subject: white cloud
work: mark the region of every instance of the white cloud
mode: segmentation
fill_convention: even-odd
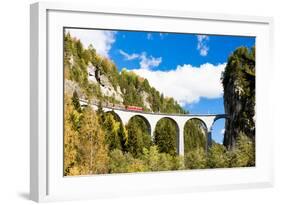
[[[209,40],[209,37],[206,35],[197,35],[197,50],[199,50],[201,56],[206,56],[208,54],[209,48],[207,44]]]
[[[225,131],[225,129],[222,129],[220,132],[221,135],[224,135]]]
[[[134,54],[129,54],[124,51],[120,49],[119,52],[125,59],[126,60],[133,60],[140,57],[140,55],[138,54],[132,53]]]
[[[169,33],[164,33],[160,32],[159,35],[161,40],[163,40],[165,36],[169,35],[167,34]]]
[[[166,96],[169,96],[174,98],[182,105],[190,104],[198,102],[202,98],[206,98],[210,99],[217,98],[221,97],[223,93],[223,88],[220,80],[222,72],[227,64],[214,65],[207,63],[199,67],[195,67],[188,65],[177,66],[176,70],[162,71],[155,71],[148,69],[143,68],[139,69],[134,69],[134,72],[143,77],[148,79],[151,85],[161,92]]]
[[[148,40],[152,40],[153,38],[152,33],[147,33],[147,38]]]
[[[130,60],[139,59],[140,61],[140,69],[151,69],[151,68],[159,66],[162,61],[162,58],[160,57],[156,58],[152,56],[147,56],[146,52],[142,52],[141,54],[135,54],[137,53],[130,54],[120,49],[119,52],[124,58],[126,60]]]
[[[152,56],[147,57],[146,53],[144,51],[139,57],[141,61],[140,62],[140,68],[143,69],[148,69],[159,66],[159,65],[162,61],[162,58],[160,57],[156,58]]]
[[[70,31],[71,36],[80,39],[84,47],[88,47],[91,43],[95,49],[96,49],[97,53],[103,56],[108,57],[109,57],[109,52],[111,48],[111,46],[115,41],[115,36],[116,32],[110,31],[101,30],[81,29],[66,29],[66,32]]]

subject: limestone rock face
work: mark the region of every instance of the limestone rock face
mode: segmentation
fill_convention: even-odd
[[[142,90],[141,94],[143,101],[144,105],[147,109],[151,110],[151,106],[148,100],[149,95],[148,94],[147,92],[143,91]]]
[[[228,114],[228,118],[226,121],[225,128],[224,145],[230,149],[234,147],[237,138],[240,132],[242,132],[255,141],[255,57],[253,51],[248,52],[248,49],[242,48],[238,48],[230,57],[224,73],[222,79],[223,79],[224,95],[224,101],[225,113]]]
[[[89,64],[87,68],[88,72],[88,79],[90,83],[98,83],[97,79],[96,78],[96,74],[95,74],[97,70],[96,67],[90,64],[90,66]]]
[[[116,99],[117,101],[122,102],[123,102],[123,99],[121,90],[119,85],[116,86],[116,90],[114,87],[111,83],[109,79],[105,74],[101,74],[101,72],[94,66],[90,64],[89,64],[87,68],[88,72],[88,81],[91,83],[98,84],[100,87],[101,91],[104,96],[112,97]]]
[[[72,95],[74,92],[75,91],[76,91],[80,99],[81,98],[85,98],[85,97],[82,91],[81,90],[80,85],[79,87],[78,83],[75,82],[67,79],[65,79],[64,86],[65,93],[66,93],[72,96]]]

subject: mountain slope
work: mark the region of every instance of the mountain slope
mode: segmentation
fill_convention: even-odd
[[[82,97],[91,98],[95,98],[101,101],[124,105],[130,105],[143,107],[145,111],[169,113],[185,113],[185,110],[172,98],[168,97],[164,97],[164,95],[151,86],[147,80],[137,75],[134,72],[124,69],[119,73],[115,64],[107,58],[103,57],[96,53],[94,47],[90,45],[87,49],[85,49],[79,39],[71,37],[69,33],[65,34],[64,55],[64,60],[65,84],[66,90],[71,95],[74,90],[78,90],[78,94]]]

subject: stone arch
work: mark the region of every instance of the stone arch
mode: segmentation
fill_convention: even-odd
[[[211,124],[211,129],[213,127],[214,123],[218,120],[223,119],[227,120],[228,118],[228,116],[226,115],[217,115],[213,121],[212,126]]]
[[[179,132],[179,128],[180,130],[178,122],[174,119],[170,117],[165,117],[167,116],[163,117],[157,120],[156,124],[156,126],[158,122],[163,119],[168,119],[172,121],[173,121],[176,126],[177,132]]]
[[[205,131],[208,132],[208,127],[205,121],[203,120],[199,117],[193,117],[189,119],[185,122],[185,125],[188,121],[193,120],[197,120],[201,122],[204,126],[205,127]]]
[[[193,121],[197,121],[200,122],[203,127],[204,132],[203,134],[204,136],[202,137],[206,138],[204,140],[205,145],[204,143],[204,149],[207,150],[209,144],[208,140],[209,136],[209,132],[208,127],[205,121],[202,119],[198,117],[193,117],[185,121],[183,128],[183,137],[184,141],[183,143],[185,144],[189,142],[186,142],[187,138],[186,140],[187,136],[185,135],[185,131],[186,127],[188,124],[189,123]],[[185,149],[188,149],[185,145],[184,151],[188,151]],[[197,142],[199,141],[195,142],[195,143],[199,143]],[[199,145],[197,144],[196,144],[197,146]]]
[[[128,123],[132,118],[137,117],[139,117],[144,121],[146,125],[148,130],[147,130],[151,137],[152,135],[151,131],[152,131],[151,125],[147,118],[142,115],[138,114],[135,115],[133,115],[129,118]]]
[[[124,126],[125,126],[121,118],[118,114],[119,113],[114,112],[114,110],[112,110],[104,112],[107,114],[107,113],[111,114],[118,119],[119,122]]]
[[[214,125],[215,125],[217,121],[222,120],[224,120],[224,128],[225,130],[225,125],[228,118],[226,115],[220,115],[216,116],[214,120],[213,121],[213,122],[210,128],[210,132],[213,138],[214,134],[213,136],[214,130]],[[223,136],[222,143],[224,140],[224,133]]]
[[[162,117],[158,119],[155,125],[154,131],[155,129],[156,131],[156,128],[159,122],[164,119],[168,119],[168,120],[172,121],[175,126],[176,130],[176,137],[175,135],[176,139],[175,138],[176,142],[176,151],[179,155],[180,146],[179,139],[180,141],[179,137],[180,139],[180,128],[178,122],[174,119],[170,117],[164,116],[166,117]],[[153,138],[155,141],[155,137],[154,134],[156,133],[152,133]]]

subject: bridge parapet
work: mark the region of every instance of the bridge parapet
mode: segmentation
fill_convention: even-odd
[[[105,104],[101,106],[103,109],[118,110],[126,112],[139,113],[155,115],[159,115],[168,116],[166,115],[173,116],[186,116],[195,117],[210,116],[215,116],[218,118],[227,118],[227,114],[192,114],[173,113],[169,113],[151,112],[141,111],[133,110],[129,110],[124,107],[126,106],[123,106],[123,107],[119,105],[115,106],[109,106]],[[84,100],[80,99],[80,104],[87,105],[88,103],[88,101],[83,99]],[[95,100],[91,104],[98,107],[99,106],[99,102]]]

